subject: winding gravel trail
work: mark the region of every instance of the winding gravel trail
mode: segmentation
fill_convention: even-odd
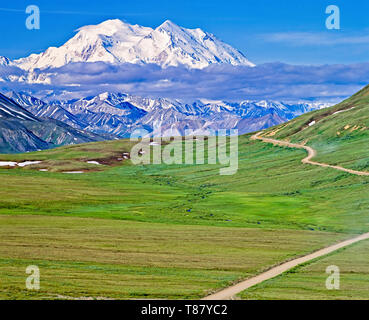
[[[314,165],[323,167],[330,168],[346,172],[356,175],[363,176],[369,176],[369,172],[352,170],[353,169],[348,169],[340,166],[336,166],[323,163],[316,162],[310,160],[315,157],[317,153],[314,149],[308,146],[302,145],[274,139],[262,137],[260,135],[264,132],[259,132],[251,137],[252,140],[260,140],[264,142],[269,143],[285,146],[295,148],[304,149],[308,152],[308,156],[306,158],[302,159],[302,163]]]

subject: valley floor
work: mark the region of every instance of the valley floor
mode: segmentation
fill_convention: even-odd
[[[235,176],[219,176],[219,166],[165,165],[131,166],[125,162],[90,167],[84,174],[70,175],[51,171],[77,170],[89,160],[111,159],[127,150],[127,142],[117,141],[69,147],[22,155],[0,157],[5,161],[42,160],[48,163],[49,172],[39,172],[39,164],[22,168],[0,169],[0,299],[75,298],[111,298],[115,299],[168,298],[175,299],[200,298],[231,284],[259,273],[273,266],[369,230],[368,177],[355,176],[345,172],[301,164],[305,151],[275,146],[251,140],[249,136],[241,136],[239,143],[239,170]],[[25,290],[25,268],[29,265],[39,265],[41,273],[41,289],[38,293]],[[325,279],[325,269],[320,278]]]
[[[228,285],[235,281],[257,274],[264,269],[297,255],[301,255],[325,246],[347,236],[341,234],[306,231],[264,230],[244,228],[235,228],[169,225],[126,221],[117,221],[86,218],[36,216],[5,216],[0,216],[0,263],[1,275],[0,298],[22,299],[57,298],[61,296],[75,298],[84,297],[118,299],[154,298],[187,299],[201,298],[211,291]],[[34,293],[25,289],[26,266],[35,264],[40,268],[41,280],[41,290]]]

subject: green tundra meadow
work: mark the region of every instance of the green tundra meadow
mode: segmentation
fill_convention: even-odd
[[[239,169],[235,175],[223,176],[219,174],[220,165],[167,165],[163,164],[132,165],[129,159],[122,159],[123,153],[129,153],[133,143],[127,140],[110,141],[70,146],[26,154],[0,155],[0,161],[13,161],[38,160],[42,163],[20,168],[0,167],[0,299],[197,299],[291,259],[314,251],[344,239],[369,231],[369,177],[356,175],[301,163],[306,154],[304,150],[283,147],[252,140],[250,134],[239,137]],[[369,88],[365,89],[337,106],[306,114],[287,123],[266,130],[265,134],[274,138],[304,143],[316,149],[319,155],[313,160],[338,165],[357,170],[369,170]],[[367,298],[363,283],[356,285],[369,271],[364,256],[352,259],[361,252],[365,253],[366,241],[302,267],[246,291],[238,297],[247,299],[342,298]],[[342,266],[344,292],[334,293],[325,289],[325,267],[328,261]],[[25,270],[28,265],[38,265],[41,273],[41,287],[39,291],[26,290],[25,283],[26,275]],[[83,174],[66,174],[65,171],[83,171]],[[103,165],[90,164],[86,161],[97,161]],[[353,273],[352,266],[357,260],[358,264]]]

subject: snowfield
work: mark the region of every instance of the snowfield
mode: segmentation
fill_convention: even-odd
[[[9,166],[14,167],[16,166],[23,167],[27,166],[41,163],[41,161],[27,161],[19,163],[10,161],[0,161],[0,166]]]

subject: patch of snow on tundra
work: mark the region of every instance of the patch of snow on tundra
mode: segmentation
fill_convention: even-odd
[[[334,115],[344,112],[354,109],[356,107],[352,107],[352,108],[344,110],[340,110],[332,114]]]
[[[15,166],[18,164],[15,162],[10,162],[0,161],[0,166]]]
[[[27,166],[41,163],[41,161],[26,161],[24,162],[16,164],[20,167],[24,167]]]
[[[62,173],[69,174],[82,174],[85,172],[81,171],[70,171],[68,172],[64,172]]]
[[[87,161],[88,165],[89,164],[101,165],[99,162],[95,161]]]

